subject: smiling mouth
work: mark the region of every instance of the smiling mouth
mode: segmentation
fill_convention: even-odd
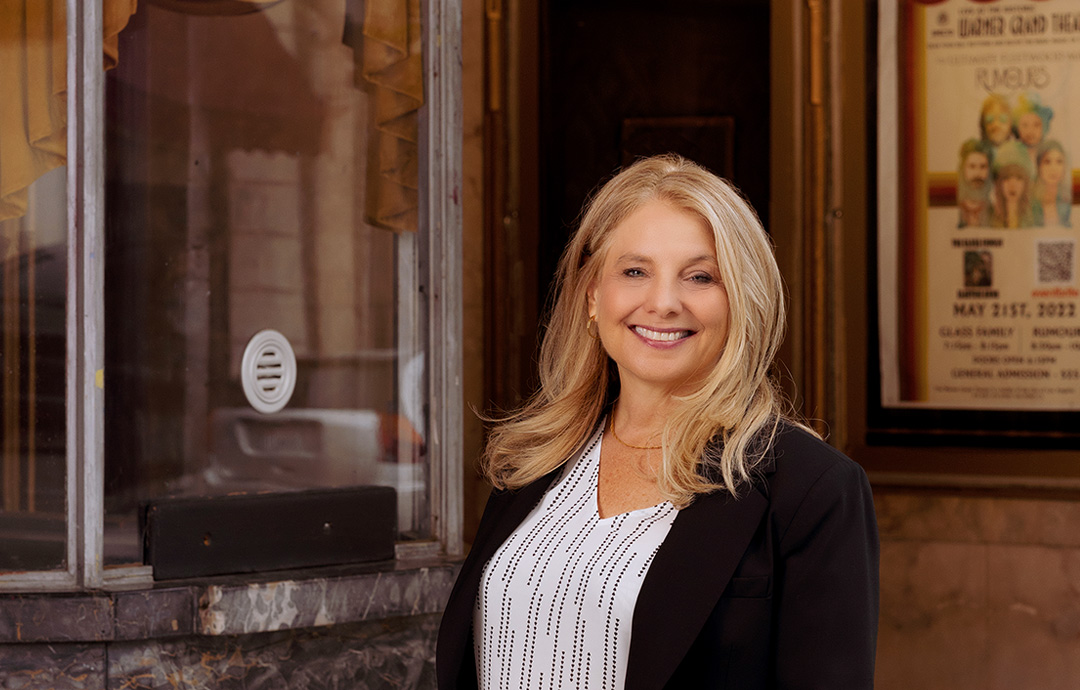
[[[640,336],[650,340],[664,342],[672,342],[686,338],[694,333],[690,330],[680,330],[658,331],[639,326],[633,326],[632,330]]]

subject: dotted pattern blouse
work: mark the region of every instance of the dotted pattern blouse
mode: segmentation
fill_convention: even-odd
[[[579,688],[621,690],[624,686],[633,611],[645,575],[678,512],[670,502],[601,519],[596,508],[602,425],[578,458],[567,463],[560,478],[549,488],[542,500],[485,565],[474,614],[474,648],[480,690]]]

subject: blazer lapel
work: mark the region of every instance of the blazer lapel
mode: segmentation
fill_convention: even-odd
[[[469,556],[470,578],[475,573],[475,582],[474,591],[478,587],[479,579],[482,569],[497,549],[503,544],[543,497],[545,492],[560,471],[556,470],[515,492],[505,494],[497,499],[499,504],[492,506],[495,510],[489,522],[490,529],[478,533]]]
[[[562,465],[518,491],[491,495],[471,549],[464,563],[452,590],[444,612],[437,643],[437,673],[439,687],[456,687],[465,667],[473,665],[473,650],[469,647],[472,641],[471,630],[473,607],[475,603],[484,566],[498,549],[536,506],[562,469]],[[574,453],[572,457],[580,454],[596,434],[601,418],[597,427]],[[468,687],[475,687],[475,671],[473,667]]]
[[[491,498],[470,552],[458,576],[444,611],[438,642],[438,654],[440,665],[438,672],[440,687],[456,687],[464,663],[472,665],[473,651],[470,647],[472,616],[483,568],[494,553],[540,501],[548,487],[559,473],[558,469],[515,492],[508,492]]]
[[[643,583],[634,611],[625,690],[655,690],[663,687],[691,646],[727,585],[768,508],[769,500],[756,488],[737,501],[724,491],[700,497],[680,512],[656,555]]]

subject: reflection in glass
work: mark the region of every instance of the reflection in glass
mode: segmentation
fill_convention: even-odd
[[[0,475],[0,571],[66,569],[68,468],[66,464],[67,224],[66,182],[68,106],[68,3],[63,0],[8,0],[0,13],[0,274],[0,301],[3,313],[0,349],[2,468]],[[101,66],[107,70],[118,64],[117,38],[131,14],[134,0],[100,0],[94,4],[102,25]],[[78,3],[80,16],[90,8]],[[84,113],[93,127],[93,113]]]
[[[397,2],[406,40],[397,48],[381,40],[350,0],[287,0],[244,15],[186,13],[184,0],[165,3],[143,2],[120,37],[121,64],[107,76],[106,331],[106,560],[110,563],[141,562],[138,508],[151,498],[378,484],[397,488],[399,529],[405,539],[428,536],[422,308],[417,287],[417,93],[412,77],[378,77],[385,70],[406,75],[419,60],[418,2]],[[298,360],[297,385],[288,406],[270,415],[254,411],[243,395],[240,368],[244,350],[252,335],[270,327],[290,341]],[[399,63],[371,62],[389,55]],[[381,3],[367,0],[369,15]]]
[[[63,569],[66,564],[66,402],[66,205],[65,168],[61,167],[44,174],[27,188],[21,215],[0,220],[0,308],[2,312],[0,350],[0,401],[2,405],[0,466],[0,572]]]

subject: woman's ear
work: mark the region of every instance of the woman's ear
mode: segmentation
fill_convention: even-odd
[[[587,299],[587,305],[588,315],[590,319],[596,319],[596,298],[595,296],[596,286],[594,281],[587,289],[586,295]]]

